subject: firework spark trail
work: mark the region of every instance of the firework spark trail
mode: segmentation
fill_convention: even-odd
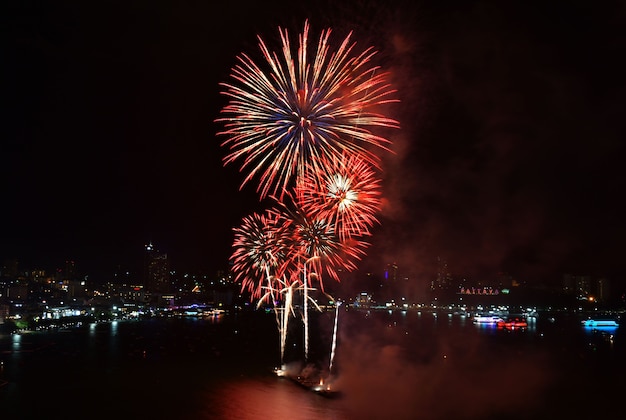
[[[300,284],[297,280],[288,285],[287,282],[279,281],[283,285],[283,289],[274,289],[273,291],[284,295],[282,308],[278,309],[275,305],[275,311],[277,322],[279,329],[281,356],[281,367],[284,361],[284,355],[289,317],[290,314],[293,314],[293,293],[297,290],[304,290],[304,298],[303,321],[305,328],[305,362],[308,357],[308,303],[311,302],[316,309],[321,312],[322,310],[312,297],[308,296],[308,290],[317,290],[306,286],[306,282],[303,286],[297,286]],[[258,309],[262,303],[261,298],[256,305]],[[265,293],[268,295],[273,292],[269,291]],[[280,316],[278,315],[280,311]]]
[[[303,322],[304,324],[304,335],[305,347],[304,358],[305,364],[308,360],[309,342],[309,333],[308,310],[308,306],[309,300],[317,310],[321,312],[321,308],[320,308],[315,300],[309,296],[309,290],[317,290],[307,285],[308,282],[304,282],[303,288],[304,292]],[[307,276],[306,271],[306,262],[304,265],[304,279]]]
[[[267,291],[265,296],[263,296],[258,300],[257,309],[260,307],[265,297],[272,295],[275,293],[284,295],[282,302],[282,307],[274,306],[274,311],[279,332],[280,350],[280,366],[282,367],[284,363],[284,357],[288,327],[289,315],[293,312],[293,308],[292,304],[293,300],[293,293],[298,283],[294,282],[288,286],[286,281],[279,280],[278,283],[283,287],[280,289],[274,289],[270,287],[266,287]]]
[[[341,304],[341,302],[336,301],[335,316],[334,326],[332,340],[329,369],[329,377],[332,373],[333,361],[334,361],[336,345],[336,341],[338,322],[338,313],[339,307]]]
[[[279,333],[280,355],[280,365],[282,366],[284,359],[284,345],[282,337],[283,337],[283,330],[284,326],[282,321],[283,321],[281,314],[283,309],[278,306],[274,296],[277,290],[272,287],[268,277],[268,286],[263,286],[262,289],[266,289],[268,291],[258,300],[256,308],[259,309],[265,300],[270,300],[272,303],[272,309],[274,313]]]
[[[304,262],[303,267],[303,276],[304,298],[304,316],[304,340],[305,344],[304,346],[305,350],[304,354],[304,358],[305,364],[308,360],[309,342],[309,333],[308,310],[308,303],[309,297],[308,293],[309,287],[308,288],[309,280],[307,273],[307,263],[319,257],[315,256],[310,259]]]
[[[379,167],[380,160],[376,150],[390,151],[391,141],[372,132],[369,128],[382,127],[399,128],[398,122],[377,112],[378,107],[398,101],[392,97],[395,92],[387,81],[388,73],[379,71],[371,62],[376,53],[371,47],[353,56],[355,45],[351,40],[351,33],[344,39],[336,51],[330,52],[330,29],[321,32],[315,53],[310,57],[308,46],[309,23],[305,22],[304,31],[300,34],[297,60],[293,56],[287,30],[279,28],[282,44],[282,57],[271,51],[259,36],[259,46],[268,69],[266,73],[249,55],[241,54],[231,72],[232,82],[221,84],[229,101],[216,121],[224,123],[225,129],[217,134],[227,136],[221,146],[230,148],[223,160],[224,165],[242,160],[240,171],[249,170],[240,187],[259,177],[258,191],[262,199],[271,194],[281,197],[307,165],[312,165],[316,172],[320,171],[324,162],[336,155],[346,151],[359,155],[372,166]]]
[[[281,367],[284,362],[284,354],[285,350],[287,333],[288,329],[288,322],[290,313],[292,310],[293,288],[292,286],[285,288],[285,296],[283,300],[283,309],[282,318],[281,325],[282,323],[281,332]]]
[[[297,257],[291,258],[289,269],[294,277],[296,273],[302,273],[302,279],[304,294],[303,318],[304,326],[305,352],[304,356],[306,361],[308,357],[309,329],[308,316],[309,290],[314,279],[318,283],[322,292],[324,291],[323,276],[325,272],[332,278],[339,281],[339,277],[335,267],[341,267],[349,271],[356,268],[355,261],[361,258],[368,243],[358,240],[340,241],[333,225],[313,214],[306,213],[297,199],[301,194],[292,194],[288,192],[286,196],[292,201],[278,201],[284,210],[286,216],[290,221],[290,226],[293,236],[292,240],[293,252]]]

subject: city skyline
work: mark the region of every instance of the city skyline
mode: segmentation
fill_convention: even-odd
[[[173,266],[212,273],[225,266],[232,251],[232,230],[247,214],[265,208],[252,187],[239,188],[242,178],[235,168],[223,167],[215,120],[224,101],[218,92],[238,54],[256,52],[256,35],[273,40],[279,25],[296,35],[307,17],[315,34],[331,26],[338,39],[353,29],[358,48],[374,45],[401,98],[392,116],[400,121],[400,132],[394,135],[394,155],[385,159],[383,214],[361,266],[364,271],[395,261],[419,277],[436,269],[436,256],[444,256],[458,272],[478,276],[503,270],[532,282],[544,282],[562,273],[608,277],[625,286],[626,264],[622,258],[625,208],[618,194],[626,185],[621,165],[624,155],[624,129],[619,117],[623,104],[624,9],[618,1],[589,6],[584,2],[491,4],[487,2],[399,2],[382,6],[373,1],[358,9],[352,3],[320,0],[308,5],[284,3],[246,8],[210,5],[146,6],[136,2],[133,9],[114,4],[104,8],[66,3],[31,8],[18,4],[4,5],[7,31],[3,137],[0,177],[4,198],[0,259],[16,259],[27,265],[51,266],[72,258],[87,272],[133,261],[133,255],[151,240],[170,256]]]
[[[342,272],[338,283],[330,282],[329,287],[334,292],[344,293],[348,291],[356,292],[401,285],[399,292],[405,292],[409,296],[422,298],[431,291],[443,290],[464,294],[470,290],[523,288],[554,290],[570,291],[576,289],[595,290],[591,294],[596,295],[597,284],[603,284],[607,288],[605,292],[616,298],[626,293],[618,279],[602,275],[598,276],[587,273],[564,272],[540,285],[503,271],[496,271],[480,276],[454,271],[449,266],[449,262],[439,256],[436,262],[437,270],[417,278],[410,267],[403,267],[394,262],[364,270],[358,269],[353,272]],[[235,278],[233,267],[224,267],[214,272],[187,270],[183,267],[173,267],[167,253],[163,252],[154,244],[148,242],[137,256],[136,261],[130,264],[118,264],[110,271],[102,270],[94,272],[87,272],[80,268],[80,261],[67,260],[52,267],[45,267],[40,265],[24,266],[16,260],[0,260],[0,276],[7,280],[14,280],[24,277],[31,280],[48,278],[60,281],[88,281],[91,285],[109,283],[147,286],[153,282],[148,266],[152,260],[165,267],[168,273],[167,278],[172,280],[173,284],[183,281],[193,288],[194,281],[205,282],[228,278],[234,283],[241,285]],[[573,285],[585,283],[586,287]],[[168,280],[161,274],[161,281]]]

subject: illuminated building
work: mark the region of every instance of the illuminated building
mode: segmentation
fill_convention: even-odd
[[[372,305],[373,301],[372,299],[372,295],[367,292],[361,292],[356,298],[354,302],[354,306],[357,307],[364,308],[368,308]]]
[[[164,293],[170,292],[170,283],[169,260],[167,254],[159,252],[150,242],[145,248],[144,284],[145,290],[149,292]]]
[[[387,264],[387,266],[385,269],[384,276],[385,280],[390,280],[395,282],[397,279],[398,266],[395,262],[391,264]]]
[[[452,283],[452,277],[446,260],[442,259],[441,257],[437,257],[437,275],[435,279],[431,283],[431,291],[437,290],[446,289],[450,287]]]

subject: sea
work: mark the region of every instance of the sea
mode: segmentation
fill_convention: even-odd
[[[523,328],[502,328],[474,324],[466,314],[412,310],[367,310],[342,307],[336,311],[315,312],[308,318],[308,339],[304,337],[303,319],[293,316],[281,341],[276,316],[270,311],[241,311],[206,317],[168,317],[80,324],[58,329],[0,334],[0,419],[242,419],[338,420],[381,419],[603,419],[623,415],[626,392],[626,333],[623,326],[603,329],[583,328],[580,313],[540,313]],[[300,386],[297,381],[275,374],[278,366],[294,377],[318,379],[332,393],[322,394]]]

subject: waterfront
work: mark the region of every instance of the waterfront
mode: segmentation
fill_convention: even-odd
[[[613,412],[625,390],[626,356],[623,327],[608,331],[584,329],[577,314],[541,315],[524,330],[508,330],[474,325],[469,318],[456,314],[409,311],[341,311],[340,315],[333,386],[342,391],[341,399],[329,399],[305,390],[284,379],[276,377],[270,370],[279,363],[278,335],[273,314],[261,312],[232,313],[210,318],[163,318],[90,324],[73,329],[2,335],[0,339],[0,400],[2,419],[49,418],[62,416],[69,419],[92,418],[253,419],[260,418],[321,419],[480,419],[541,417],[602,418]],[[333,312],[313,316],[310,359],[327,366],[332,335]],[[302,349],[297,320],[293,320],[284,359],[295,362]]]

